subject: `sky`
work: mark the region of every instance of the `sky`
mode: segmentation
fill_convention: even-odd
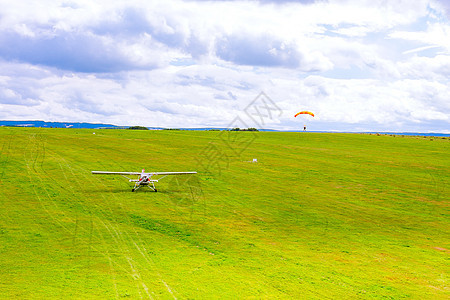
[[[33,120],[101,123],[163,127],[232,127],[234,120],[239,119],[243,127],[269,128],[279,130],[301,130],[305,124],[309,130],[332,131],[450,132],[450,0],[249,0],[245,1],[155,0],[104,1],[78,0],[54,1],[0,0],[0,120]],[[261,95],[277,109],[260,122],[248,115],[248,109]],[[294,118],[296,112],[310,110],[315,116],[304,115]]]

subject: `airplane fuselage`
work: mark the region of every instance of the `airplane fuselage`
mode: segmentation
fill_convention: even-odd
[[[135,189],[140,186],[147,186],[152,185],[154,188],[154,182],[158,182],[158,180],[153,180],[151,179],[151,175],[142,175],[138,178],[140,179],[132,179],[128,181],[136,183],[135,184]]]
[[[143,168],[141,172],[122,172],[100,171],[91,171],[92,174],[105,174],[103,175],[110,174],[121,175],[129,179],[129,182],[133,182],[135,184],[132,190],[134,192],[142,186],[147,186],[156,193],[157,191],[155,185],[159,180],[169,175],[175,175],[194,174],[198,173],[194,171],[186,172],[146,172]],[[139,175],[139,179],[130,179],[125,175]],[[153,176],[163,176],[156,179],[152,179]]]
[[[140,180],[138,182],[139,185],[147,185],[151,182],[150,181],[148,177],[142,177],[144,178],[140,178]]]

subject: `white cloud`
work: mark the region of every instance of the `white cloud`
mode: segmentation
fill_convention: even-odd
[[[313,125],[323,130],[338,126],[340,130],[385,128],[427,130],[442,129],[449,124],[448,90],[450,69],[449,48],[450,25],[445,13],[445,2],[433,0],[405,1],[353,1],[347,0],[311,1],[190,1],[135,0],[124,2],[93,1],[47,1],[36,3],[1,1],[0,34],[0,119],[20,118],[73,121],[88,121],[155,126],[226,126],[262,89],[286,111],[283,117],[267,125],[279,128],[297,128],[298,124],[291,116],[298,108],[308,107],[317,112]]]
[[[296,66],[303,70],[321,70],[329,65],[319,49],[313,47],[321,40],[314,34],[323,33],[323,23],[332,26],[333,31],[352,36],[361,36],[371,31],[391,28],[392,26],[409,22],[410,18],[417,18],[422,10],[403,5],[363,5],[359,2],[321,2],[308,6],[293,2],[276,8],[265,5],[261,6],[256,2],[235,1],[231,2],[212,2],[154,1],[150,2],[132,1],[127,3],[105,2],[101,3],[81,2],[74,8],[51,1],[47,5],[23,7],[24,13],[20,14],[14,4],[6,5],[5,17],[1,22],[3,45],[19,45],[19,50],[4,46],[2,53],[7,59],[15,59],[79,71],[95,72],[145,68],[150,69],[168,61],[164,59],[152,60],[147,57],[164,56],[168,51],[173,59],[187,54],[193,57],[215,54],[239,64],[259,65]],[[319,66],[305,67],[302,61],[311,61]],[[251,55],[243,56],[244,48],[253,49]],[[349,27],[345,24],[355,24]]]
[[[449,83],[450,73],[450,55],[438,55],[434,57],[428,57],[412,56],[408,61],[398,63],[399,70],[402,74],[402,77],[415,78],[420,78],[425,79],[432,80],[439,83]]]
[[[448,38],[450,35],[450,25],[442,23],[429,23],[426,31],[396,31],[392,32],[389,36],[391,38],[420,42],[424,44],[429,45],[436,47],[441,47],[446,50],[447,53],[450,53],[450,39]]]

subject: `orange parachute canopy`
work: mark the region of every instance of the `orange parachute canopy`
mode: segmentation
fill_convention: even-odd
[[[293,117],[296,117],[301,114],[308,114],[312,116],[313,118],[314,116],[315,115],[311,112],[307,111],[302,111],[298,113]]]

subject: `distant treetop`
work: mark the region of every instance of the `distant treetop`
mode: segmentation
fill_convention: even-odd
[[[229,131],[259,131],[258,129],[254,128],[242,129],[238,128],[234,128]]]
[[[137,130],[148,130],[148,129],[147,127],[139,126],[132,126],[126,129]]]

